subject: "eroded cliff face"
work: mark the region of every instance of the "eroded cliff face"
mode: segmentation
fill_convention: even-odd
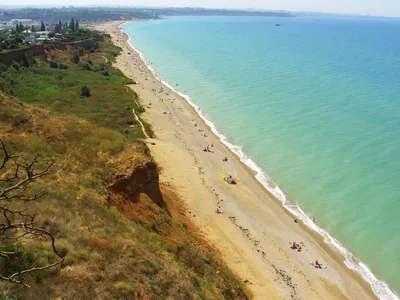
[[[131,174],[129,175],[117,175],[115,181],[110,188],[110,191],[113,193],[122,195],[126,199],[135,203],[139,201],[139,195],[143,193],[147,195],[155,204],[162,208],[166,207],[166,204],[163,198],[162,194],[160,190],[159,180],[159,176],[157,166],[154,162],[147,162],[142,164],[135,166]]]

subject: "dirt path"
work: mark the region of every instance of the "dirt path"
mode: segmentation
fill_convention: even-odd
[[[142,122],[138,116],[137,115],[134,108],[133,110],[132,108],[132,112],[135,117],[135,118],[139,123],[142,129],[143,133],[144,134],[146,138],[150,138],[149,137],[147,133]]]

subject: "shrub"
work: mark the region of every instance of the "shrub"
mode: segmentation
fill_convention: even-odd
[[[114,51],[109,51],[107,52],[110,56],[114,57],[118,57],[116,56],[119,54]]]
[[[79,64],[79,68],[83,70],[86,70],[91,71],[92,69],[90,63],[89,63],[86,61],[81,61]]]
[[[73,54],[73,56],[72,61],[76,64],[78,64],[80,60],[80,56],[78,51],[77,53],[76,49]]]
[[[82,47],[80,47],[76,50],[80,56],[83,56],[85,53],[86,52],[84,48]]]
[[[106,70],[102,72],[102,75],[105,76],[109,76],[109,72]]]
[[[57,68],[59,67],[58,63],[54,61],[50,61],[49,64],[50,68],[58,69]]]
[[[91,94],[90,88],[86,86],[83,86],[81,89],[81,96],[85,97],[89,97]]]
[[[68,65],[61,63],[58,65],[59,70],[60,69],[68,69]]]

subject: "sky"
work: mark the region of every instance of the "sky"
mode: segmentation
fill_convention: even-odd
[[[378,16],[400,17],[400,0],[132,0],[69,0],[63,3],[76,6],[95,5],[114,5],[147,6],[190,7],[223,8],[240,8],[238,9],[250,8],[274,10],[302,11],[331,13],[350,14],[356,14]],[[63,5],[51,0],[12,0],[8,5]]]

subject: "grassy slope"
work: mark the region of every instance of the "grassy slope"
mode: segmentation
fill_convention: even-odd
[[[143,134],[132,115],[131,109],[142,110],[135,103],[136,95],[124,86],[128,81],[119,71],[107,65],[110,76],[103,76],[100,71],[83,71],[71,62],[72,50],[51,52],[47,58],[69,64],[69,70],[50,69],[46,61],[40,59],[35,67],[9,71],[0,75],[0,80],[7,92],[11,92],[25,104],[0,92],[0,137],[6,139],[14,153],[22,154],[24,159],[31,159],[35,153],[40,153],[42,166],[54,159],[56,163],[49,176],[37,182],[37,189],[47,189],[47,195],[28,208],[38,213],[37,224],[46,228],[56,236],[58,248],[66,255],[66,260],[62,267],[38,273],[30,278],[31,290],[0,282],[0,289],[9,295],[15,295],[20,299],[53,299],[60,296],[64,299],[241,299],[247,298],[240,284],[221,262],[218,253],[204,242],[186,216],[178,198],[169,187],[161,187],[170,212],[160,208],[143,194],[137,203],[123,201],[118,195],[111,195],[108,188],[117,174],[128,173],[137,165],[150,160],[147,148],[141,139]],[[106,59],[111,60],[110,51],[119,51],[106,41],[98,52],[85,54],[81,59],[92,59],[94,68]],[[49,260],[49,245],[26,239],[24,246],[32,253],[41,253],[33,256],[36,261]],[[79,95],[81,85],[90,86],[93,95],[85,99]]]

